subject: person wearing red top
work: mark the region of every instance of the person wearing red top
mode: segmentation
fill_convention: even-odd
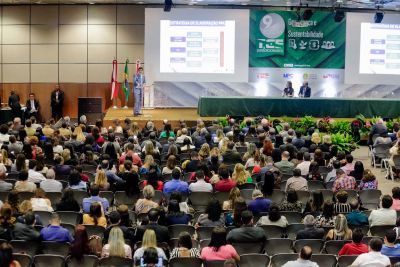
[[[140,167],[142,166],[142,161],[140,157],[137,153],[134,152],[134,144],[130,143],[126,146],[126,152],[122,154],[120,158],[119,159],[119,165],[124,164],[125,160],[130,157],[133,165]]]
[[[153,171],[151,172],[149,172],[147,180],[144,180],[143,183],[143,187],[147,186],[148,184],[153,186],[154,190],[164,191],[163,190],[164,183],[157,178],[159,178],[157,172]]]
[[[220,166],[218,172],[218,176],[219,174],[220,181],[215,184],[215,191],[222,192],[228,192],[233,188],[236,186],[236,182],[232,180],[229,176],[229,171],[227,167],[225,166]]]
[[[363,238],[363,233],[361,229],[357,228],[353,230],[352,234],[352,238],[353,242],[349,243],[346,243],[342,248],[338,254],[338,256],[347,255],[358,255],[369,252],[368,245],[363,243],[361,243]]]

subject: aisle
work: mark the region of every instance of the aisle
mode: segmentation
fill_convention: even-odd
[[[354,151],[352,154],[354,158],[354,162],[358,160],[362,161],[364,165],[364,169],[370,169],[374,173],[378,180],[378,187],[382,192],[382,194],[387,194],[391,195],[391,191],[394,186],[400,186],[400,179],[398,179],[394,181],[385,179],[386,171],[382,171],[384,170],[380,168],[373,168],[371,165],[370,161],[370,157],[368,157],[368,147],[366,146],[360,146],[360,148]]]

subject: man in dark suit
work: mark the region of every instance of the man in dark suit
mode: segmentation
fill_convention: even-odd
[[[11,91],[11,95],[9,97],[8,104],[11,109],[12,115],[13,120],[16,117],[21,117],[21,106],[19,102],[20,100],[19,96],[15,91]]]
[[[156,237],[158,243],[164,242],[168,243],[170,240],[169,232],[167,227],[158,224],[159,214],[159,213],[158,209],[154,208],[153,208],[148,212],[148,216],[149,222],[147,225],[142,225],[137,228],[135,238],[135,242],[142,241],[142,240],[144,233],[147,229],[151,229],[155,231]]]
[[[222,153],[223,161],[226,164],[234,164],[239,163],[242,161],[240,153],[233,151],[234,147],[234,143],[233,142],[229,142],[227,146],[227,149],[225,153],[223,155]]]
[[[304,221],[305,229],[303,230],[298,231],[296,238],[296,240],[303,239],[323,239],[325,234],[324,229],[320,228],[317,228],[313,225],[315,224],[315,220],[314,216],[310,215],[306,215],[308,216],[305,216]]]
[[[57,122],[61,117],[62,119],[63,114],[62,109],[63,109],[64,93],[60,88],[61,87],[57,84],[55,87],[55,89],[51,94],[51,102],[52,116]]]
[[[29,96],[29,98],[26,103],[26,114],[27,118],[31,117],[32,116],[38,119],[38,118],[40,107],[39,101],[35,99],[35,95],[34,93],[30,93]]]
[[[243,225],[239,228],[233,229],[228,233],[227,238],[227,242],[231,244],[240,243],[258,243],[262,244],[260,247],[260,254],[264,246],[267,238],[263,229],[262,228],[253,226],[253,216],[252,211],[246,210],[241,213],[241,216]]]
[[[300,97],[306,98],[310,98],[311,94],[311,89],[308,85],[308,82],[304,82],[302,86],[300,87],[299,96]]]

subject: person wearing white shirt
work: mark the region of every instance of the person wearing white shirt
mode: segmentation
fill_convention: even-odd
[[[188,134],[188,132],[187,128],[184,128],[181,130],[182,134],[176,138],[176,143],[179,144],[183,144],[183,143],[185,139],[185,138],[189,138],[191,144],[192,142],[192,138],[186,134]]]
[[[311,261],[312,251],[311,247],[307,246],[304,246],[301,250],[299,254],[299,258],[295,261],[289,261],[282,266],[283,267],[318,267],[320,266],[316,263]]]
[[[369,251],[368,253],[364,253],[358,256],[355,261],[350,265],[352,266],[363,267],[384,267],[391,266],[390,258],[384,255],[380,252],[382,248],[383,244],[382,240],[379,238],[372,238],[369,243]]]
[[[8,133],[9,128],[8,127],[6,124],[2,124],[0,127],[0,143],[9,142],[9,139],[10,135]]]
[[[368,219],[370,227],[378,225],[391,225],[395,226],[396,224],[397,215],[396,210],[390,208],[392,207],[393,201],[392,197],[389,195],[385,195],[382,197],[381,204],[382,208],[375,210],[371,211],[370,215]]]
[[[196,173],[197,182],[191,183],[189,186],[189,191],[192,192],[213,192],[213,188],[211,184],[206,182],[204,179],[205,176],[203,170],[197,170]]]
[[[35,183],[39,183],[46,180],[46,178],[40,173],[35,171],[34,169],[36,166],[36,161],[34,160],[29,160],[28,168],[29,166],[28,175],[28,181]]]
[[[62,192],[63,187],[61,182],[55,180],[55,173],[53,169],[49,169],[46,174],[46,180],[41,182],[40,184],[40,188],[41,188],[46,192]]]
[[[310,158],[311,160],[310,154],[307,152],[305,152],[303,158],[304,159],[303,162],[302,162],[295,167],[301,170],[301,175],[304,176],[308,175],[309,171],[309,167],[311,163]]]
[[[338,160],[334,160],[336,161],[333,161],[333,170],[329,172],[325,178],[325,183],[330,182],[331,180],[331,182],[335,180],[337,175],[336,176],[336,171],[341,168],[341,165],[339,161]]]

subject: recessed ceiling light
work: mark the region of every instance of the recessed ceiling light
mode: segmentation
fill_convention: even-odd
[[[143,1],[139,1],[138,4],[144,4],[144,2]]]

